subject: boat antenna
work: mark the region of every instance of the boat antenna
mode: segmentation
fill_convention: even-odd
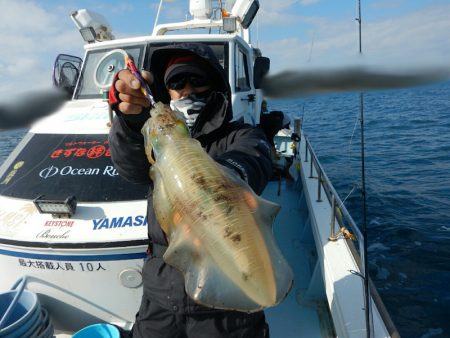
[[[153,31],[155,31],[155,29],[158,23],[161,10],[162,6],[162,4],[164,0],[160,0],[156,16],[154,23]]]
[[[257,13],[256,18],[256,47],[259,48],[259,26],[260,28],[259,23],[259,16]]]
[[[370,314],[371,310],[370,299],[369,280],[368,257],[368,247],[367,224],[367,212],[366,195],[365,172],[365,153],[364,120],[364,99],[363,94],[361,91],[359,96],[360,100],[360,117],[361,139],[361,181],[362,207],[363,239],[363,257],[364,287],[366,334],[367,338],[371,338],[371,331]],[[361,0],[358,0],[358,18],[355,18],[359,26],[359,54],[362,55],[362,39],[361,26],[362,22],[361,13]]]

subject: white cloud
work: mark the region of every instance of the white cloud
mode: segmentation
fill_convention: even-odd
[[[372,55],[377,58],[386,58],[404,62],[413,61],[433,62],[446,61],[444,58],[448,58],[450,54],[450,41],[449,37],[450,27],[450,21],[447,16],[450,11],[450,5],[429,7],[397,19],[384,20],[379,22],[369,23],[366,28],[366,44],[365,49],[368,55]]]
[[[20,34],[24,32],[45,33],[48,29],[48,27],[52,27],[56,25],[57,21],[57,17],[46,12],[37,6],[31,1],[15,0],[17,1],[9,0],[0,0],[0,6],[2,13],[2,20],[0,20],[0,30],[6,30],[7,34],[12,34],[16,33]]]
[[[38,60],[35,59],[37,58],[23,57],[20,57],[13,59],[11,63],[5,67],[7,67],[7,74],[10,76],[22,76],[26,77],[28,73],[34,69],[38,64]]]
[[[0,44],[2,48],[0,63],[0,100],[8,98],[11,94],[51,86],[51,74],[54,60],[59,53],[73,54],[82,56],[83,50],[83,42],[79,34],[76,30],[69,17],[70,13],[62,13],[65,17],[61,17],[61,9],[56,9],[51,12],[47,11],[33,1],[29,0],[0,0],[0,8],[2,15],[0,22]]]
[[[374,21],[363,21],[362,32],[363,60],[368,63],[379,64],[386,64],[411,65],[437,63],[441,64],[447,63],[450,55],[450,21],[447,16],[450,11],[450,5],[432,5],[405,15]],[[350,64],[361,61],[358,51],[358,23],[348,18],[344,20],[327,19],[320,17],[296,17],[308,27],[303,31],[286,30],[286,38],[275,41],[260,42],[260,46],[264,54],[272,58],[273,71],[309,66],[308,62],[311,54],[311,63],[326,66],[340,64]],[[285,24],[289,25],[296,19],[279,12],[266,14],[266,18],[281,25]]]
[[[308,6],[319,3],[321,1],[319,0],[261,0],[261,7],[260,11],[263,7],[265,10],[272,11],[282,11],[292,6],[293,5],[298,4],[302,6]]]
[[[272,27],[286,26],[292,24],[298,23],[302,18],[299,16],[280,11],[261,8],[258,13],[258,21],[260,26],[265,27],[263,26],[274,28]]]
[[[263,7],[265,10],[272,11],[278,11],[283,10],[289,7],[295,3],[299,1],[297,0],[262,0],[261,3],[261,7],[260,11]]]
[[[122,3],[117,5],[112,6],[108,6],[111,10],[113,13],[117,13],[127,15],[125,14],[134,11],[135,9],[133,5],[129,3]]]
[[[0,100],[15,91],[50,85],[53,62],[58,53],[72,54],[83,57],[83,41],[70,19],[67,4],[45,10],[41,2],[30,0],[0,0],[0,8],[2,15],[0,22],[0,44],[1,48],[0,69]],[[309,5],[316,4],[318,0],[262,0],[257,22],[260,26],[258,44],[264,54],[271,58],[273,71],[318,65],[350,64],[359,60],[358,51],[358,28],[353,16],[340,19],[331,19],[315,16],[298,15],[293,10],[294,6]],[[363,20],[363,44],[364,58],[376,62],[393,62],[402,63],[418,61],[436,62],[448,60],[450,53],[450,21],[448,17],[450,5],[441,2],[407,14],[379,20]],[[166,5],[163,16],[172,15],[180,16],[187,11],[178,1]],[[405,0],[381,0],[370,4],[378,9],[395,5],[400,10]],[[123,5],[122,11],[133,11],[133,5]],[[131,35],[115,31],[116,37]],[[151,2],[147,7],[156,6],[158,2]],[[101,7],[107,6],[105,1],[97,5]],[[277,38],[270,38],[273,33],[278,33]]]

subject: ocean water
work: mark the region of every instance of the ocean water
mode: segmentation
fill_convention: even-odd
[[[364,94],[367,205],[368,217],[369,267],[371,276],[394,322],[402,337],[432,338],[450,337],[450,102],[450,82],[435,85],[391,91],[378,91]],[[359,97],[358,93],[325,95],[292,100],[269,101],[269,110],[282,110],[294,117],[303,117],[303,127],[330,179],[357,223],[361,222]],[[0,164],[4,161],[24,134],[26,130],[0,131]]]
[[[402,337],[450,337],[450,105],[450,81],[442,84],[391,91],[370,92],[363,94],[365,130],[366,182],[368,217],[368,238],[369,272],[394,322]],[[358,225],[362,221],[361,201],[361,189],[359,92],[311,97],[300,100],[273,101],[269,105],[269,110],[281,109],[293,116],[303,117],[303,128],[313,145],[326,172],[342,199],[346,198],[346,206]]]

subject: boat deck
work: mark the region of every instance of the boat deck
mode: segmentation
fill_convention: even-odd
[[[312,297],[312,293],[321,294],[323,289],[320,278],[313,279],[317,264],[317,257],[313,241],[307,208],[302,194],[299,194],[299,187],[294,181],[290,181],[283,178],[280,185],[279,181],[270,181],[262,195],[262,196],[282,206],[273,226],[273,230],[278,243],[284,255],[288,261],[294,272],[294,283],[290,292],[284,301],[277,306],[266,310],[266,316],[270,329],[270,336],[275,338],[304,337],[329,337],[333,336],[326,302],[316,301],[317,297]],[[312,279],[316,285],[310,289]]]
[[[273,230],[280,248],[294,272],[294,284],[286,299],[276,307],[270,308],[265,311],[271,338],[333,337],[333,330],[324,294],[323,283],[321,277],[316,276],[318,268],[317,254],[313,240],[307,206],[299,183],[283,178],[280,185],[279,180],[269,182],[261,196],[282,206],[273,225]],[[56,338],[67,338],[72,336],[64,333],[57,333]]]

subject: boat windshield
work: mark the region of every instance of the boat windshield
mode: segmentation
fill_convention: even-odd
[[[89,135],[77,134],[72,135],[56,134],[32,134],[30,138],[25,138],[16,149],[17,156],[5,163],[7,169],[0,174],[0,195],[31,200],[43,195],[47,198],[61,200],[73,195],[79,202],[103,202],[147,199],[148,185],[139,185],[128,182],[121,177],[115,169],[111,160],[107,134]]]
[[[101,64],[102,59],[109,53],[111,53],[115,48],[92,50],[87,52],[85,60],[77,88],[75,96],[76,99],[85,99],[102,98],[102,89],[98,87],[94,78],[97,74],[99,68],[99,72],[111,77],[110,82],[112,82],[112,79],[116,72],[123,68],[125,62],[117,62],[120,60],[110,60]],[[138,67],[142,67],[143,58],[145,49],[145,45],[136,45],[132,46],[119,47],[124,50],[133,57]],[[113,64],[117,67],[111,67]],[[111,58],[115,58],[113,54]],[[108,67],[112,68],[106,69]]]
[[[92,50],[87,52],[74,98],[77,99],[93,99],[102,97],[102,90],[108,90],[99,88],[98,84],[107,83],[111,83],[115,73],[123,68],[124,64],[120,54],[112,52],[118,47],[106,49]],[[142,68],[148,65],[153,51],[158,48],[164,47],[173,43],[164,42],[162,43],[154,43],[120,47],[119,49],[125,50],[128,54],[132,56],[135,61],[138,68]],[[228,74],[228,44],[225,42],[209,41],[203,41],[210,46],[224,69],[226,74]],[[143,57],[147,46],[149,51],[144,59]]]
[[[228,75],[228,69],[229,59],[228,61],[229,46],[228,42],[218,41],[198,41],[208,45],[214,53],[218,60],[220,64],[224,69],[226,74]],[[150,60],[153,53],[156,49],[163,48],[169,46],[173,44],[173,42],[167,43],[169,42],[161,42],[155,43],[156,42],[149,44],[148,53],[147,57],[149,61],[148,63],[150,64]]]

